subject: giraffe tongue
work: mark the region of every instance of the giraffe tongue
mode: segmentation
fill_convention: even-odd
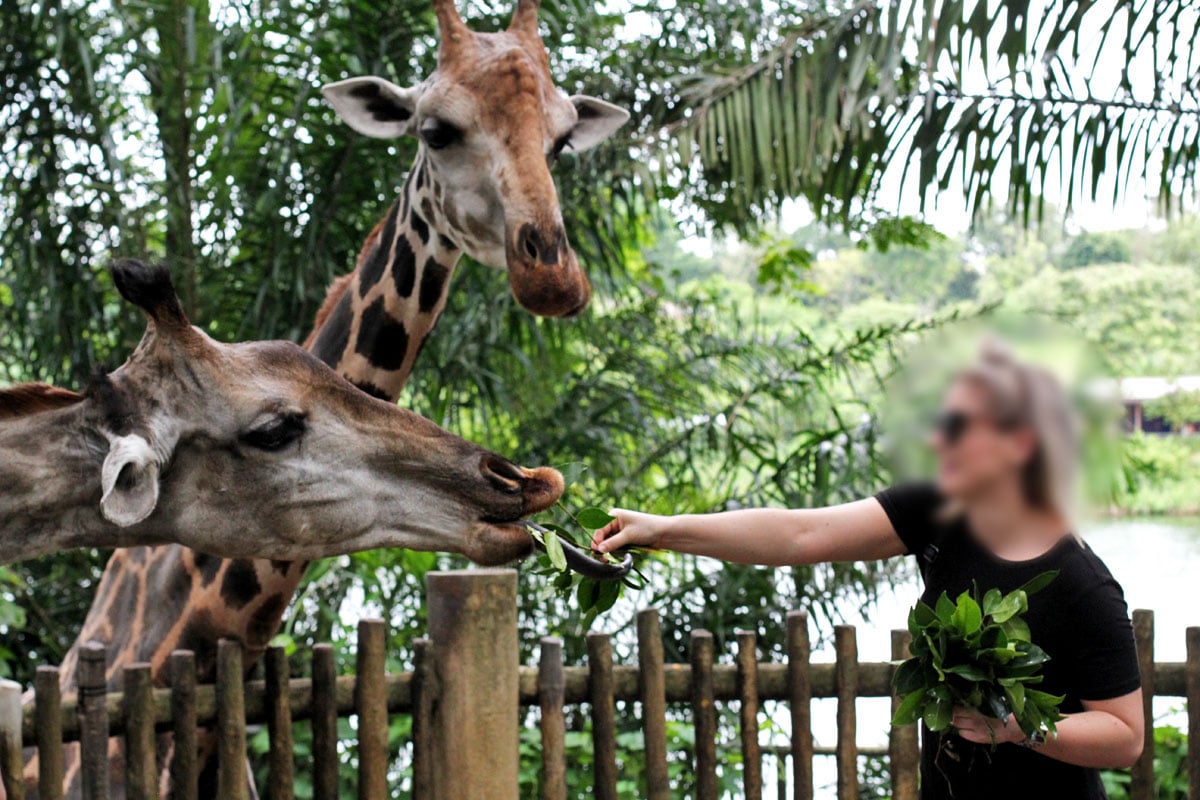
[[[573,571],[589,579],[600,581],[614,581],[623,579],[633,570],[633,554],[625,553],[620,564],[613,564],[598,560],[563,537],[559,537],[559,542],[562,548],[568,567]],[[545,533],[546,529],[536,523],[526,520],[522,524]],[[546,547],[535,537],[531,537],[538,549],[544,551]]]

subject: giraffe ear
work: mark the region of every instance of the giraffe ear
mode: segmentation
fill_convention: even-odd
[[[619,107],[593,97],[582,95],[577,95],[569,98],[578,113],[578,120],[571,132],[569,142],[564,149],[569,152],[581,152],[591,148],[608,138],[630,118],[629,112]]]
[[[147,441],[141,435],[132,434],[115,438],[111,441],[110,450],[102,466],[102,490],[101,509],[105,518],[121,527],[129,527],[146,519],[156,508],[159,492],[159,466],[155,454]]]
[[[360,134],[375,138],[395,138],[412,133],[415,107],[419,93],[418,89],[406,89],[382,78],[370,76],[349,79],[325,85],[321,92],[341,119]]]

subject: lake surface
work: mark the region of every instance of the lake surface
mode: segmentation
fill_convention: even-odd
[[[1123,586],[1129,609],[1152,609],[1155,613],[1155,661],[1184,661],[1186,652],[1185,629],[1200,624],[1200,518],[1139,518],[1093,521],[1083,526],[1084,538]],[[845,622],[858,626],[859,656],[862,661],[887,661],[890,656],[889,630],[905,627],[908,610],[920,594],[918,577],[881,593],[880,601],[864,615],[859,608],[843,608]],[[860,746],[885,746],[890,715],[888,700],[859,700],[858,738]],[[812,730],[819,746],[834,746],[836,739],[835,705],[831,700],[814,701]],[[1160,723],[1186,726],[1182,698],[1155,698],[1155,711]],[[833,797],[832,789],[835,778],[833,758],[820,758],[815,770],[819,797]],[[814,660],[833,661],[832,649],[815,650]],[[765,774],[773,775],[772,765]]]

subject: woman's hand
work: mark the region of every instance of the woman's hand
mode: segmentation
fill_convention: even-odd
[[[953,723],[960,737],[970,742],[981,744],[1017,743],[1026,741],[1027,737],[1017,723],[1015,716],[1010,715],[1006,723],[994,718],[986,717],[976,710],[959,707],[954,710]]]
[[[633,546],[652,548],[658,548],[664,531],[670,518],[662,516],[621,509],[614,509],[609,513],[616,518],[603,528],[595,531],[592,542],[593,549],[602,552],[610,552],[624,547]]]

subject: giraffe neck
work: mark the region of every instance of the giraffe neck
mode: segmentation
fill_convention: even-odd
[[[396,402],[423,346],[446,304],[451,276],[462,252],[447,232],[434,229],[444,219],[422,156],[418,156],[399,197],[368,237],[358,257],[355,272],[335,282],[318,317],[316,327],[304,346],[368,394]]]

